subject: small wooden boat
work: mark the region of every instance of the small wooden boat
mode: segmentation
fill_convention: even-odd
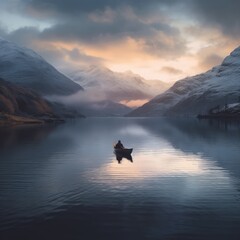
[[[129,155],[132,153],[133,149],[133,148],[130,149],[126,148],[120,149],[122,148],[114,148],[114,150],[116,154]]]

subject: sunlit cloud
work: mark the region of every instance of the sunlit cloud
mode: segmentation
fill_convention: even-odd
[[[163,66],[165,67],[162,67],[160,71],[161,71],[171,74],[178,75],[182,73],[182,71],[173,67],[167,66]]]
[[[141,106],[149,101],[149,99],[144,99],[146,100],[138,100],[124,101],[119,102],[121,103],[132,108],[135,108]]]

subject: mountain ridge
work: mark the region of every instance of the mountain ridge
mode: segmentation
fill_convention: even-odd
[[[207,112],[210,108],[227,103],[234,103],[240,97],[240,47],[238,47],[228,56],[224,59],[221,65],[217,66],[206,72],[195,76],[186,78],[176,82],[173,86],[163,93],[150,100],[150,101],[139,108],[131,112],[128,116],[151,116],[155,117],[160,116],[195,116],[201,113]]]

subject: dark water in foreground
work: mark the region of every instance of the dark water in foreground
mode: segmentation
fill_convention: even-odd
[[[0,129],[0,240],[8,239],[41,240],[56,239],[60,240],[85,239],[128,239],[135,240],[147,239],[182,240],[194,239],[240,240],[240,126],[233,124],[228,125],[216,123],[200,122],[196,120],[132,119],[110,119],[87,119],[56,126],[42,126],[10,128]],[[126,146],[134,147],[133,162],[123,159],[119,165],[113,153],[112,143],[120,138]]]

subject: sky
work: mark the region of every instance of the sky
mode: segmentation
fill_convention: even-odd
[[[26,47],[31,48],[41,55],[49,62],[63,72],[69,72],[90,65],[103,65],[114,71],[121,72],[130,70],[148,79],[156,79],[168,82],[172,82],[182,78],[206,71],[219,64],[233,50],[240,45],[240,17],[239,13],[240,5],[240,0],[0,0],[0,37]]]

